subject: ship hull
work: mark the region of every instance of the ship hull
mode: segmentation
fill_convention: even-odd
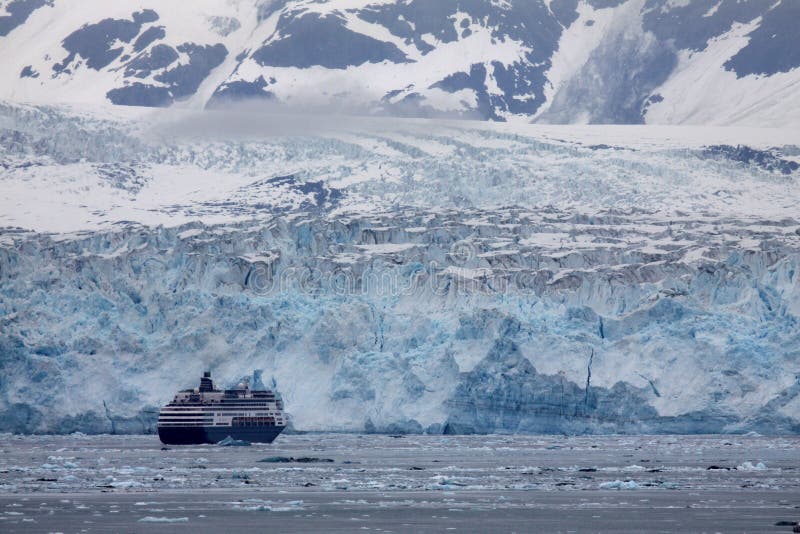
[[[229,436],[234,439],[257,443],[270,443],[286,428],[282,426],[275,426],[259,428],[215,427],[198,427],[158,427],[158,432],[161,442],[165,444],[215,444]]]

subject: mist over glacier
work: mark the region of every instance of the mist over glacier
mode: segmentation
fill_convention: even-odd
[[[315,136],[301,126],[280,136],[270,115],[249,116],[253,129],[224,124],[223,115],[177,113],[154,123],[151,113],[137,110],[102,113],[4,104],[1,117],[0,310],[0,430],[20,432],[152,432],[158,407],[208,368],[225,384],[257,368],[276,382],[297,429],[408,432],[796,432],[800,423],[800,340],[798,139],[789,131],[506,126],[461,122],[331,117]]]

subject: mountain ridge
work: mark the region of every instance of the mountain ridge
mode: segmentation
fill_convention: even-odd
[[[36,103],[106,103],[153,106],[214,107],[245,99],[294,108],[348,109],[371,114],[555,123],[686,124],[794,127],[800,125],[800,112],[792,104],[800,95],[800,54],[797,50],[799,4],[785,1],[748,0],[743,2],[654,0],[574,0],[425,2],[420,0],[281,0],[204,0],[187,5],[131,0],[111,3],[87,0],[79,11],[58,0],[11,0],[0,3],[0,52],[3,80],[0,100]]]

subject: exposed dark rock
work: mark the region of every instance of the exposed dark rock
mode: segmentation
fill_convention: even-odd
[[[185,43],[174,49],[166,45],[157,45],[148,52],[136,57],[128,65],[125,75],[145,78],[152,75],[154,80],[167,86],[146,84],[139,82],[110,90],[106,95],[112,103],[122,105],[157,106],[167,106],[175,101],[192,95],[211,71],[222,63],[227,55],[227,51],[223,44],[209,45],[198,45],[191,43]],[[189,61],[185,64],[180,64],[170,69],[164,70],[178,59],[178,52],[188,55]]]
[[[39,77],[39,73],[37,71],[33,70],[31,65],[29,65],[24,67],[20,73],[20,78],[27,77],[33,78],[37,78]]]
[[[0,37],[8,35],[13,30],[24,23],[33,12],[42,7],[53,5],[53,0],[12,0],[5,5],[5,11],[9,14],[0,16]]]
[[[140,52],[156,41],[162,39],[166,36],[166,32],[163,26],[152,26],[139,35],[134,43],[133,48],[135,52]]]
[[[742,145],[735,146],[725,145],[714,145],[706,148],[702,153],[702,157],[709,157],[724,158],[741,163],[745,165],[753,165],[766,170],[788,175],[800,169],[800,163],[790,160],[782,158],[772,150],[758,150]]]
[[[67,36],[62,43],[63,48],[68,52],[68,56],[60,63],[53,66],[54,72],[59,73],[66,71],[78,56],[84,59],[88,67],[96,70],[100,70],[108,65],[122,54],[123,48],[115,45],[117,41],[129,43],[139,34],[142,24],[150,21],[157,16],[151,9],[140,13],[133,13],[132,20],[122,19],[104,19],[96,23],[84,26]]]
[[[299,16],[295,14],[281,16],[276,29],[276,38],[254,52],[251,57],[263,66],[307,68],[318,65],[329,68],[343,69],[353,65],[360,65],[367,62],[375,63],[385,61],[398,63],[407,61],[405,55],[393,44],[384,42],[347,29],[342,18],[334,15],[323,16],[311,13]]]
[[[171,93],[168,88],[143,84],[139,82],[134,83],[123,87],[110,90],[106,96],[112,103],[120,105],[159,107],[167,106],[173,102],[173,98]]]
[[[251,82],[243,81],[238,81],[228,82],[223,84],[215,90],[206,107],[210,109],[222,107],[233,103],[245,101],[267,101],[274,100],[274,94],[266,89],[269,85],[263,76],[259,76],[256,80]]]

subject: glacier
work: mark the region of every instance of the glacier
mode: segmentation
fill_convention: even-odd
[[[702,433],[725,432],[795,433],[800,431],[800,140],[794,130],[506,125],[469,122],[173,111],[156,115],[136,107],[109,111],[3,104],[0,114],[0,432],[152,433],[159,406],[208,368],[225,383],[258,369],[279,387],[295,430],[413,433]]]

